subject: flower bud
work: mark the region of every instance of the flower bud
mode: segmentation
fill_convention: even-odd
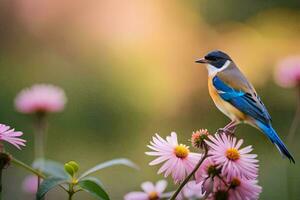
[[[75,171],[73,167],[71,167],[73,166],[67,163],[65,163],[64,168],[67,173],[71,176],[73,177],[75,173]]]
[[[204,140],[208,139],[208,137],[209,133],[207,129],[201,129],[195,132],[193,132],[191,140],[192,144],[193,147],[198,148],[204,149],[205,142]]]
[[[78,170],[79,168],[79,165],[74,161],[69,161],[68,164],[73,167],[74,171],[75,174]]]

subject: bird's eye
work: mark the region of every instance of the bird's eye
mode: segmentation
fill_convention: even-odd
[[[214,56],[206,56],[205,59],[208,60],[212,61],[216,61],[218,58]]]

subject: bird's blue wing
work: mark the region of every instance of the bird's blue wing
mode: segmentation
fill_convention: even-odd
[[[219,94],[222,99],[228,102],[236,108],[245,114],[248,115],[254,119],[259,121],[265,124],[269,124],[271,119],[265,107],[258,96],[255,94],[254,96],[251,94],[244,91],[233,88],[220,79],[218,76],[215,76],[212,81],[213,81],[213,86],[215,87]]]

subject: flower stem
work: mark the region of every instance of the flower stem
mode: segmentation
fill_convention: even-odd
[[[39,171],[44,168],[44,155],[46,139],[47,131],[47,118],[46,113],[42,112],[38,112],[36,115],[35,135],[35,159],[41,159],[41,164],[40,169],[36,169]],[[37,188],[38,190],[41,182],[41,177],[38,176],[37,179],[38,185],[37,183]]]
[[[68,200],[72,200],[72,198],[75,192],[74,191],[74,186],[72,183],[69,185],[68,196],[69,194],[68,199]]]
[[[45,179],[46,177],[46,176],[42,174],[42,173],[26,164],[19,160],[13,157],[11,157],[11,163],[12,163],[23,168],[28,171],[29,171],[34,174],[38,176],[40,178]]]
[[[0,200],[2,199],[2,176],[3,170],[9,163],[10,158],[8,154],[1,152],[0,155]]]
[[[37,113],[36,117],[35,132],[35,159],[44,159],[44,152],[46,139],[47,127],[47,118],[46,113]]]
[[[175,200],[178,195],[180,192],[190,179],[196,172],[203,162],[208,156],[207,153],[208,155],[208,150],[206,147],[205,150],[204,154],[197,164],[193,170],[184,180],[179,186],[172,196],[171,196],[170,200]]]

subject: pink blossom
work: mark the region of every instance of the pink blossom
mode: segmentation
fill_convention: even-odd
[[[240,148],[243,142],[243,139],[238,140],[234,137],[224,134],[218,135],[220,134],[215,134],[215,136],[209,136],[210,141],[206,141],[209,147],[209,154],[211,155],[211,159],[218,165],[222,166],[221,174],[228,178],[237,177],[244,177],[250,179],[255,179],[258,175],[258,159],[254,159],[258,156],[255,154],[248,154],[253,150],[252,146],[248,146],[241,149]]]
[[[200,166],[198,170],[196,171],[195,176],[197,183],[202,182],[203,182],[210,177],[212,177],[216,175],[221,171],[219,166],[215,163],[213,159],[209,157],[207,157]]]
[[[262,187],[257,184],[259,182],[256,180],[252,180],[244,178],[239,177],[239,178],[235,177],[233,178],[227,182],[226,186],[223,182],[219,182],[218,186],[215,189],[214,193],[211,193],[207,199],[208,200],[222,199],[233,200],[255,200],[259,199],[259,196],[262,191]]]
[[[292,87],[296,86],[300,84],[300,56],[292,56],[284,59],[279,62],[275,71],[275,80],[280,86],[285,87]]]
[[[20,138],[19,137],[23,135],[23,133],[19,131],[15,131],[15,129],[10,129],[10,126],[7,126],[3,124],[0,124],[0,139],[1,141],[5,141],[10,143],[19,149],[21,149],[20,145],[21,146],[25,146],[25,140]]]
[[[36,176],[30,175],[26,177],[25,178],[22,184],[22,188],[24,192],[31,194],[35,194],[37,191],[38,182],[38,178]]]
[[[259,199],[259,194],[260,194],[262,190],[261,186],[257,185],[258,181],[256,180],[250,180],[243,178],[239,178],[236,177],[232,178],[229,184],[230,185],[229,194],[229,199],[227,200],[242,200],[240,199],[247,200],[255,200]]]
[[[28,114],[31,113],[44,112],[42,113],[49,112],[59,112],[63,110],[66,102],[66,97],[64,91],[60,88],[52,85],[46,84],[36,84],[38,85],[34,85],[30,88],[27,88],[21,91],[17,96],[15,100],[15,106],[16,108],[19,112]]]
[[[202,183],[203,185],[203,192],[204,190],[207,194],[208,193],[212,192],[214,187],[218,184],[220,179],[217,177],[219,176],[221,172],[221,168],[214,162],[212,158],[208,157],[207,157],[200,166],[198,170],[197,170],[195,174],[195,178],[197,183]]]
[[[167,182],[164,180],[160,180],[154,185],[153,183],[149,182],[145,182],[141,184],[141,188],[143,189],[143,192],[131,192],[127,194],[124,196],[124,200],[157,200],[161,198],[164,194],[163,193],[165,190],[167,186]]]
[[[156,156],[158,157],[148,164],[151,165],[155,165],[165,162],[159,170],[158,173],[159,174],[164,172],[164,176],[166,177],[171,174],[173,179],[175,183],[181,182],[194,168],[197,163],[201,158],[201,154],[191,153],[188,146],[182,144],[178,144],[177,138],[177,134],[172,131],[171,136],[167,136],[165,140],[157,134],[150,143],[152,145],[147,146],[154,151],[145,153],[151,156]]]
[[[189,181],[185,186],[182,191],[183,195],[186,199],[199,199],[203,198],[205,194],[204,193],[202,189],[202,182],[198,183],[195,182],[197,181]]]

